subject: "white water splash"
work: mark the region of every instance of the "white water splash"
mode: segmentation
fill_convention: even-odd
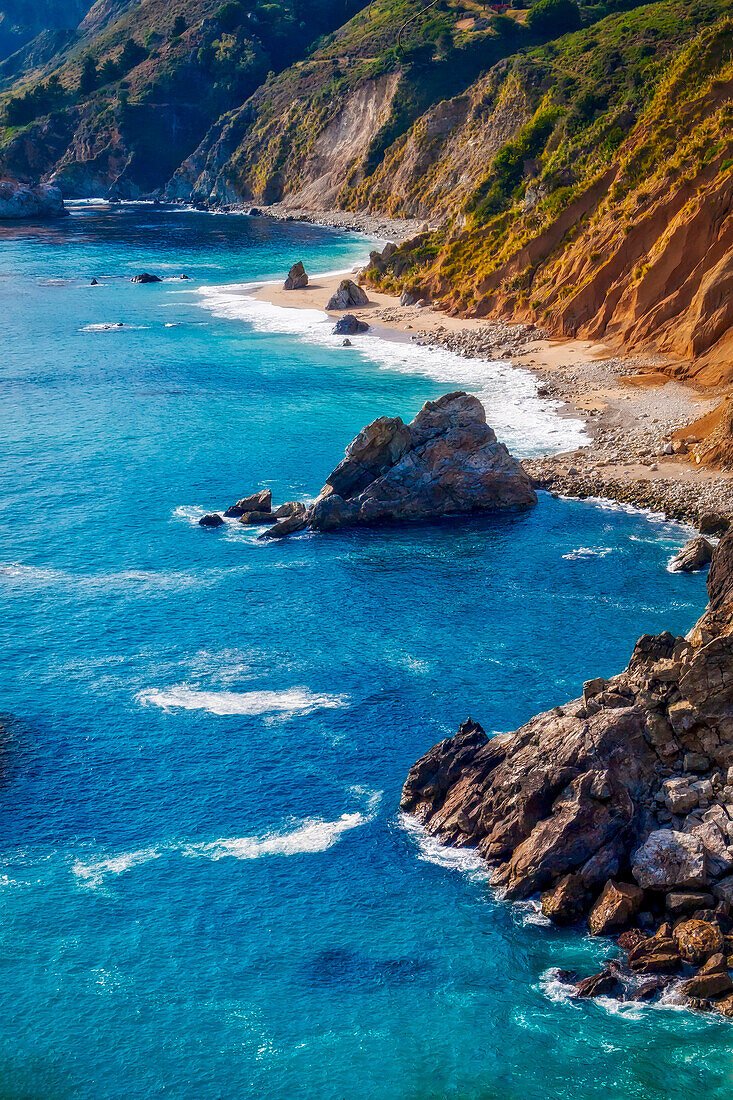
[[[263,690],[246,692],[216,691],[204,690],[182,684],[165,689],[152,688],[138,693],[134,699],[142,705],[154,705],[165,709],[203,710],[219,716],[243,715],[247,716],[278,715],[291,717],[305,715],[321,709],[339,709],[348,706],[349,700],[347,696],[312,692],[304,688],[293,688],[282,691]]]
[[[405,831],[416,846],[418,859],[452,871],[458,871],[474,879],[486,881],[490,880],[490,873],[484,861],[475,850],[452,848],[442,844],[435,838],[429,835],[417,819],[409,814],[400,814],[399,825]]]

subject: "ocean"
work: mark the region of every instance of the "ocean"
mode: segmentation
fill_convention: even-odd
[[[356,431],[380,414],[414,416],[425,400],[462,387],[481,396],[496,432],[519,457],[576,446],[584,441],[583,424],[559,414],[524,371],[370,337],[345,350],[320,313],[264,307],[231,286],[279,278],[300,258],[310,272],[351,269],[375,244],[355,234],[265,219],[87,203],[62,221],[0,229],[0,300],[4,322],[0,449],[0,709],[0,818],[0,1097],[346,1100],[510,1100],[528,1095],[581,1100],[727,1094],[731,1070],[730,1024],[669,1008],[569,1001],[553,978],[553,967],[590,969],[613,945],[547,926],[534,905],[510,906],[494,895],[474,854],[439,848],[399,813],[400,789],[411,763],[470,714],[490,732],[512,730],[537,712],[581,694],[583,679],[621,670],[641,632],[687,631],[705,604],[704,577],[670,574],[666,565],[689,531],[631,508],[542,497],[532,512],[405,527],[343,532],[264,543],[237,522],[205,531],[197,518],[262,487],[276,500],[314,498]],[[165,278],[159,285],[133,285],[129,277],[146,269]]]

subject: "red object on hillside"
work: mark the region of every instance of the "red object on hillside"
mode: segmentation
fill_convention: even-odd
[[[499,3],[495,3],[489,5],[493,11],[499,14],[504,14],[509,8],[509,4]]]

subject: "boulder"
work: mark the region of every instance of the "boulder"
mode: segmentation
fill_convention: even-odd
[[[645,889],[668,890],[678,887],[694,887],[705,886],[707,882],[705,851],[699,838],[679,831],[666,829],[653,831],[635,854],[632,866],[632,873],[638,884]]]
[[[704,568],[712,559],[713,548],[707,539],[700,535],[689,541],[671,560],[669,566],[671,571],[693,572]]]
[[[605,935],[625,928],[639,909],[644,896],[643,891],[637,885],[609,880],[592,909],[587,922],[592,935]]]
[[[341,346],[344,347],[351,347],[353,346],[351,340],[347,338],[345,338],[342,342]]]
[[[305,529],[307,525],[307,515],[304,513],[288,516],[278,521],[272,528],[258,536],[260,540],[281,538]]]
[[[61,189],[51,184],[40,184],[35,186],[7,179],[0,179],[0,219],[10,219],[15,220],[29,218],[65,216],[69,213],[64,206]]]
[[[90,286],[98,286],[99,284],[97,279],[93,277],[90,283]]]
[[[726,517],[716,513],[712,513],[708,512],[701,515],[699,519],[698,526],[701,535],[706,535],[719,536],[725,533],[730,525],[730,520]]]
[[[689,752],[684,755],[683,762],[684,770],[689,773],[700,774],[704,774],[710,770],[711,763],[709,757],[699,752]]]
[[[272,513],[275,518],[280,519],[297,516],[301,516],[305,514],[307,510],[305,504],[299,501],[288,501],[274,509]]]
[[[272,522],[273,518],[273,514],[269,511],[252,511],[244,512],[239,518],[239,522],[244,525],[255,526],[261,526]]]
[[[146,284],[159,283],[162,281],[159,276],[146,272],[144,272],[132,277],[131,282],[138,284]]]
[[[272,508],[272,499],[270,490],[263,490],[237,501],[238,502],[225,510],[225,516],[230,517],[237,518],[248,512],[271,512]]]
[[[705,961],[694,976],[682,985],[681,992],[686,996],[692,998],[713,998],[729,992],[733,989],[733,982],[727,969],[726,961],[722,953],[715,953]]]
[[[333,333],[337,335],[351,336],[363,333],[369,330],[369,326],[366,322],[360,321],[354,314],[346,313],[338,319],[333,329]]]
[[[312,528],[325,531],[347,526],[432,518],[441,516],[522,508],[535,504],[537,498],[528,476],[487,424],[483,407],[476,397],[458,391],[427,403],[408,426],[399,418],[381,417],[361,431],[346,450],[346,457],[332,473],[309,514]]]
[[[218,527],[224,524],[224,520],[221,515],[214,513],[210,513],[201,517],[198,524],[203,527],[214,528]]]
[[[617,974],[607,968],[605,970],[581,980],[575,985],[575,994],[579,997],[586,998],[590,997],[619,995],[622,991],[622,986]]]
[[[295,290],[302,289],[308,286],[309,279],[302,262],[299,261],[292,266],[284,283],[284,290]]]
[[[708,893],[694,892],[680,892],[674,891],[667,894],[666,901],[666,906],[670,913],[676,916],[681,914],[693,912],[701,908],[712,906],[714,900],[712,895]]]
[[[347,310],[353,307],[361,307],[369,304],[368,296],[360,286],[350,279],[343,279],[337,289],[328,301],[326,310]]]
[[[657,934],[644,940],[629,951],[628,958],[628,967],[632,972],[641,974],[664,973],[671,973],[680,968],[681,960],[678,947],[673,938]]]
[[[720,901],[733,907],[733,875],[730,875],[716,882],[712,887],[712,892],[716,898]]]
[[[559,879],[550,890],[543,893],[541,897],[542,913],[556,924],[568,924],[580,919],[584,911],[586,892],[580,877],[571,873]]]
[[[724,948],[724,941],[720,929],[716,924],[696,919],[690,919],[677,924],[673,931],[673,937],[676,943],[680,956],[684,961],[698,966],[711,956],[723,952]]]

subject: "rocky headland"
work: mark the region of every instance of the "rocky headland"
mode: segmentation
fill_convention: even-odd
[[[488,737],[477,721],[467,720],[456,735],[431,748],[409,771],[400,806],[444,844],[476,849],[492,870],[492,883],[510,900],[540,895],[544,914],[555,923],[585,925],[593,935],[617,935],[621,952],[600,973],[580,981],[568,972],[560,975],[578,996],[612,995],[621,999],[652,999],[663,995],[698,1008],[733,1016],[733,920],[733,531],[718,543],[708,577],[709,605],[688,636],[646,635],[638,640],[627,668],[617,676],[587,680],[582,697],[535,717],[516,732]]]
[[[66,216],[67,212],[64,206],[61,190],[54,185],[42,183],[35,186],[8,179],[0,179],[0,219],[17,219]]]

